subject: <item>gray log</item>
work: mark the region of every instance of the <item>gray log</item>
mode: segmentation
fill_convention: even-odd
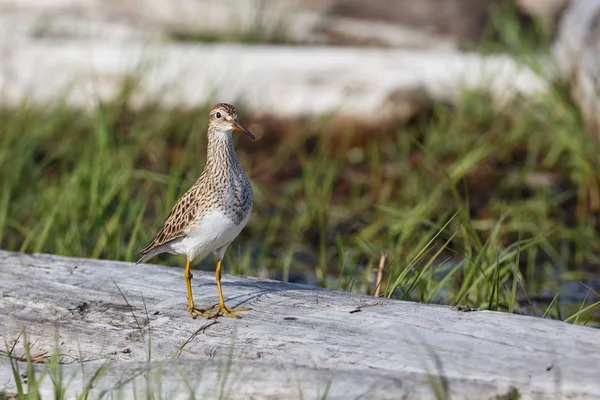
[[[65,104],[76,107],[95,107],[99,99],[109,101],[119,96],[127,80],[133,78],[137,83],[128,105],[135,108],[157,101],[164,107],[193,107],[217,100],[245,106],[246,112],[293,118],[331,114],[379,124],[389,117],[405,118],[414,115],[413,109],[431,100],[453,101],[460,97],[465,89],[490,92],[494,104],[504,104],[516,95],[535,97],[547,92],[546,81],[530,69],[518,64],[508,56],[482,56],[475,54],[426,52],[385,49],[336,48],[237,45],[119,44],[78,41],[63,43],[47,41],[0,49],[0,107],[18,106],[26,101],[30,104],[51,104],[64,97]]]
[[[148,386],[170,398],[188,398],[188,383],[199,398],[226,391],[228,398],[316,398],[327,393],[329,399],[366,398],[435,398],[434,390],[446,388],[451,397],[481,399],[520,395],[524,398],[600,398],[600,331],[555,321],[488,311],[458,312],[449,307],[381,299],[313,287],[224,275],[224,291],[228,305],[250,307],[241,320],[218,318],[217,323],[188,317],[183,269],[154,265],[14,253],[0,251],[0,306],[2,343],[11,347],[24,328],[36,358],[57,348],[72,395],[78,392],[96,369],[109,360],[110,364],[93,387],[95,395],[113,390],[142,395]],[[213,274],[195,271],[193,282],[194,298],[199,305],[213,304],[217,299]],[[15,383],[5,357],[0,360],[0,390],[14,391]],[[24,354],[22,335],[12,354],[18,357]],[[47,376],[42,388],[51,394],[51,381]]]
[[[460,40],[476,41],[480,36],[491,0],[445,0],[443,8],[438,5],[438,0],[421,0],[418,7],[410,0],[395,1],[392,7],[388,1],[358,2],[354,0],[233,0],[225,1],[203,0],[131,0],[124,2],[105,0],[88,1],[82,0],[49,0],[39,1],[1,0],[0,8],[0,42],[33,41],[43,38],[56,38],[62,40],[91,39],[115,42],[152,41],[195,41],[205,39],[219,39],[252,38],[265,41],[282,41],[299,44],[335,44],[340,42],[352,45],[363,44],[398,47],[438,49],[458,49]]]
[[[211,0],[131,0],[126,2],[67,0],[24,1],[0,0],[0,107],[18,107],[24,103],[44,106],[63,99],[67,105],[81,108],[94,107],[99,100],[110,101],[118,97],[129,78],[141,78],[132,94],[130,106],[135,108],[158,102],[165,107],[201,107],[216,99],[244,106],[245,112],[291,118],[326,115],[338,116],[369,124],[394,119],[409,119],[428,107],[432,101],[456,101],[466,89],[490,93],[494,106],[501,106],[519,96],[538,98],[549,93],[546,78],[508,55],[485,56],[460,51],[460,38],[472,40],[479,35],[490,0],[444,0],[444,7],[436,7],[437,0],[422,0],[416,8],[413,1],[403,0],[390,9],[387,1],[325,0],[240,0],[219,2]],[[203,38],[243,38],[250,36],[260,41],[280,40],[305,46],[201,44]],[[377,48],[320,46],[337,43],[394,48]]]

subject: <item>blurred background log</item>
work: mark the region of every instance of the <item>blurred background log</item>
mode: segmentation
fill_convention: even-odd
[[[26,98],[29,103],[45,104],[61,99],[68,105],[78,107],[93,107],[99,102],[117,98],[128,84],[133,85],[130,106],[135,108],[156,102],[163,107],[191,107],[205,104],[215,98],[238,104],[245,114],[264,114],[282,117],[298,117],[330,114],[357,119],[364,122],[372,118],[381,123],[390,118],[407,119],[431,100],[454,101],[466,88],[491,92],[493,100],[500,103],[510,100],[517,93],[527,96],[539,95],[546,90],[546,83],[532,71],[503,56],[482,57],[474,54],[417,52],[402,50],[305,47],[300,48],[238,45],[186,45],[182,44],[160,45],[67,42],[57,43],[39,42],[11,49],[8,56],[0,59],[0,69],[7,72],[2,85],[2,106],[21,104]]]
[[[383,108],[383,113],[408,119],[422,108],[423,99],[455,101],[465,87],[484,89],[505,100],[508,95],[540,96],[545,93],[542,80],[558,78],[571,85],[574,101],[581,107],[593,130],[597,131],[598,95],[595,83],[599,68],[597,23],[600,13],[599,0],[514,0],[514,6],[522,17],[539,21],[555,40],[552,57],[535,55],[545,67],[541,77],[505,54],[490,60],[470,51],[477,49],[494,8],[501,3],[493,0],[462,0],[384,1],[329,0],[325,1],[262,0],[213,1],[209,0],[93,1],[69,0],[23,1],[3,0],[0,6],[0,105],[17,105],[25,100],[43,103],[81,87],[92,88],[66,97],[69,101],[79,106],[116,94],[122,82],[136,68],[143,68],[147,54],[139,49],[149,47],[153,57],[164,62],[152,79],[161,90],[186,80],[187,92],[174,102],[189,105],[204,104],[211,93],[227,101],[242,99],[255,106],[258,113],[267,112],[284,116],[299,116],[340,112],[347,114],[364,109],[366,115]],[[305,93],[305,99],[271,92],[265,88],[283,86],[292,93]],[[197,43],[233,42],[246,43],[234,47],[213,43],[210,51]],[[138,90],[139,98],[155,95],[155,91],[142,84]],[[291,48],[256,48],[255,43],[295,45]],[[209,93],[198,77],[204,77],[219,90]],[[339,60],[347,56],[346,64],[353,67],[340,74]],[[270,82],[267,77],[283,75],[289,82]],[[183,65],[193,70],[196,74],[180,76]],[[515,84],[508,78],[493,79],[499,70],[502,77],[515,75]],[[390,97],[401,97],[400,106],[389,103]],[[235,73],[235,82],[218,78]],[[381,48],[377,55],[360,47]],[[262,72],[246,73],[249,65]],[[332,46],[349,46],[348,50],[335,50]],[[403,49],[388,53],[384,48]],[[439,76],[449,65],[451,71]],[[327,45],[326,51],[314,45]],[[317,98],[316,107],[308,106]],[[415,91],[426,94],[415,97]]]

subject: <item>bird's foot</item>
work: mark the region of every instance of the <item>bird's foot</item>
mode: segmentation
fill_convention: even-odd
[[[193,306],[188,308],[189,312],[191,318],[195,319],[198,316],[206,318],[208,318],[211,316],[205,312],[209,309],[199,309]]]
[[[247,307],[231,308],[226,307],[224,304],[215,304],[215,305],[208,307],[204,309],[190,308],[190,314],[193,318],[196,315],[209,319],[215,318],[222,314],[230,318],[241,318],[233,313],[250,310]],[[208,312],[214,310],[214,311],[209,313]]]

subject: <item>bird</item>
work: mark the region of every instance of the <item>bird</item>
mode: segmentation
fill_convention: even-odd
[[[221,284],[221,270],[223,258],[228,247],[244,228],[251,213],[253,197],[252,186],[239,161],[234,148],[233,137],[234,132],[241,132],[254,140],[255,136],[239,123],[237,109],[232,105],[225,103],[218,103],[209,112],[207,160],[201,175],[188,191],[178,200],[169,214],[163,226],[154,237],[140,252],[137,264],[145,262],[157,255],[163,253],[186,256],[186,264],[184,274],[187,292],[187,305],[191,317],[216,318],[222,314],[228,317],[239,318],[235,313],[249,310],[245,307],[229,308],[225,305]],[[203,309],[195,306],[192,293],[190,264],[197,255],[215,253],[218,260],[216,265],[215,276],[219,299],[219,303]]]

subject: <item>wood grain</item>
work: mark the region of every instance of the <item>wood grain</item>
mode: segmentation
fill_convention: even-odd
[[[2,342],[10,346],[25,328],[34,353],[51,352],[58,343],[65,375],[72,378],[70,390],[81,392],[82,382],[107,361],[110,365],[92,390],[96,393],[113,390],[142,395],[148,386],[170,398],[188,398],[192,389],[200,399],[207,393],[226,393],[228,398],[315,398],[327,393],[329,399],[366,398],[435,398],[433,386],[447,384],[451,397],[481,399],[520,394],[521,398],[600,398],[600,331],[543,319],[487,311],[459,312],[449,307],[381,299],[312,287],[243,277],[222,276],[227,304],[252,308],[239,320],[222,318],[201,330],[209,321],[189,318],[182,269],[155,265],[24,254],[0,251],[0,333]],[[213,274],[194,271],[193,285],[196,303],[203,305],[218,301]],[[0,360],[0,390],[14,391],[14,381],[5,357]],[[23,355],[21,339],[12,355]],[[51,394],[51,383],[48,377],[43,386]]]

